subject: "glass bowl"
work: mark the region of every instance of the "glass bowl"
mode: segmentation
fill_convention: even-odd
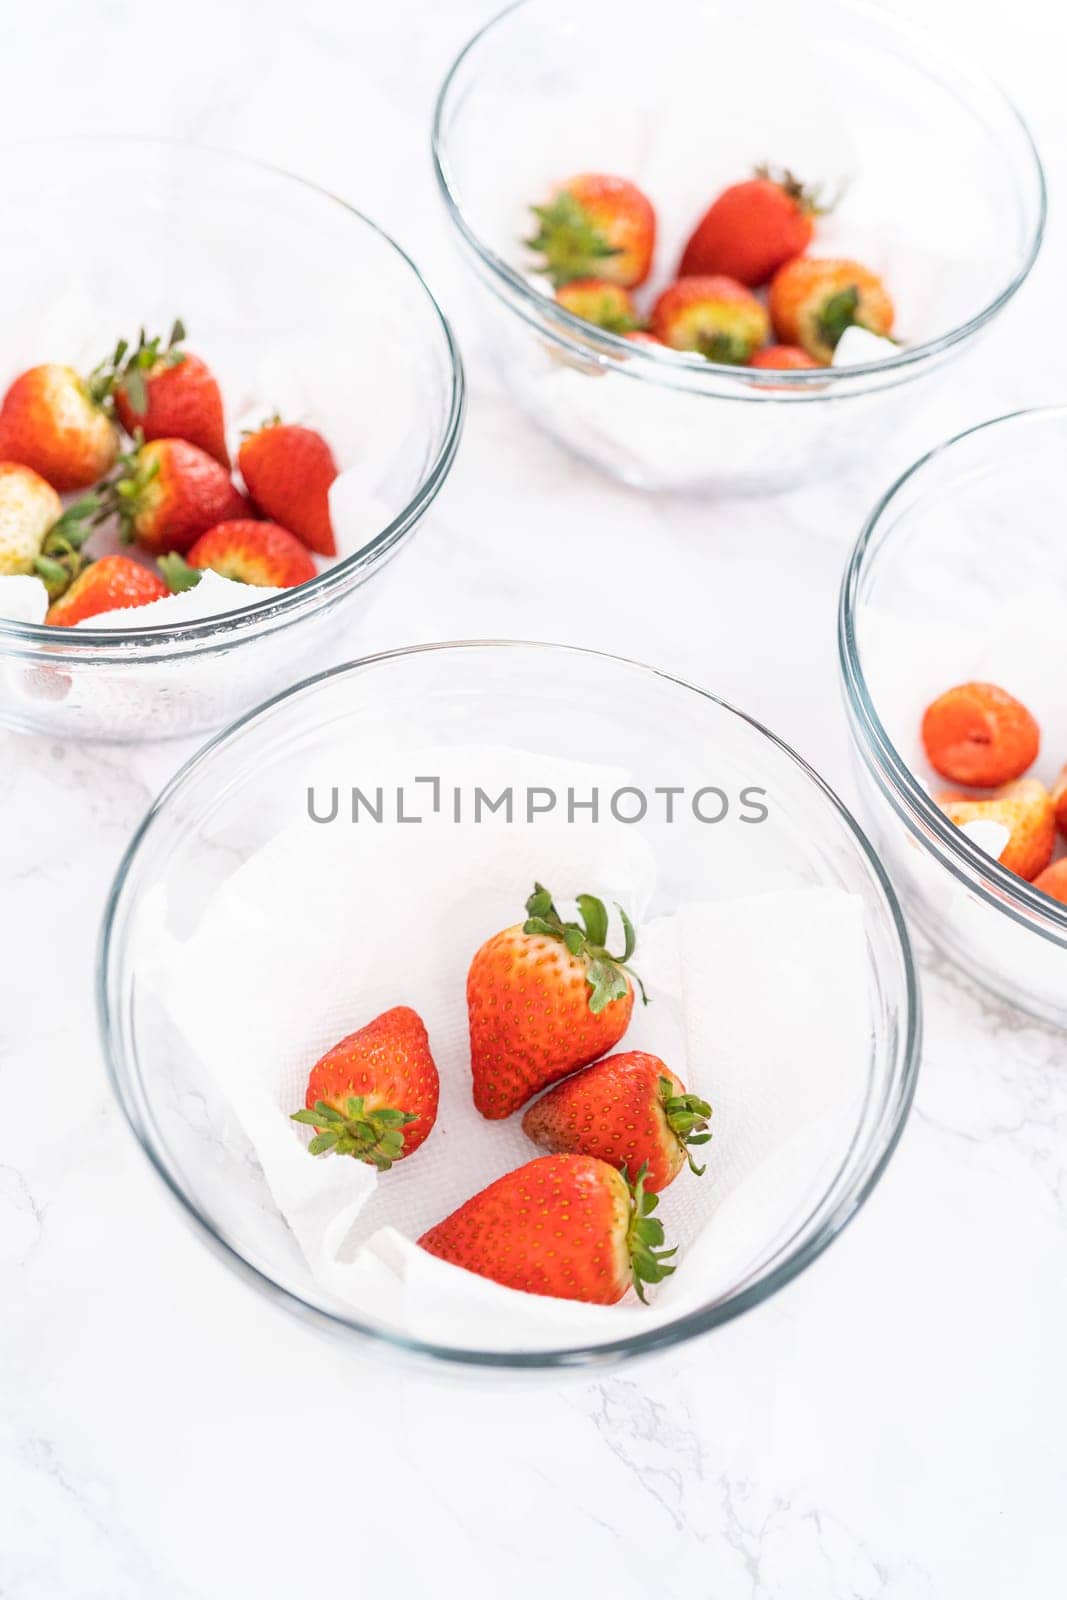
[[[458,443],[463,407],[463,373],[449,327],[413,263],[381,230],[351,207],[316,186],[247,159],[176,142],[81,138],[35,141],[9,147],[0,217],[0,345],[3,387],[24,367],[54,359],[87,371],[141,326],[164,333],[180,315],[189,330],[189,345],[216,370],[226,403],[231,445],[275,410],[323,429],[343,471],[331,495],[342,558],[298,589],[221,617],[167,628],[99,628],[53,628],[0,620],[0,723],[60,737],[132,741],[183,735],[218,726],[307,671],[352,652],[346,634],[358,612],[358,590],[412,534],[446,477]]]
[[[701,690],[624,660],[559,646],[467,642],[378,655],[317,676],[268,703],[210,743],[165,790],[135,836],[112,889],[101,941],[99,991],[103,1043],[114,1087],[139,1142],[207,1241],[263,1295],[360,1345],[481,1366],[539,1368],[607,1361],[663,1347],[713,1328],[770,1295],[816,1257],[856,1212],[882,1171],[903,1128],[917,1075],[920,1025],[915,975],[901,916],[879,862],[852,818],[812,770],[760,725]],[[624,1044],[663,1052],[712,1099],[714,1136],[705,1177],[683,1176],[664,1193],[660,1215],[685,1254],[651,1306],[584,1307],[509,1291],[432,1259],[409,1243],[487,1180],[537,1155],[513,1119],[484,1123],[471,1106],[463,983],[475,947],[514,918],[539,873],[561,899],[588,889],[625,904],[638,920],[637,966],[654,997],[635,1017]],[[337,1158],[323,1169],[297,1143],[287,1115],[313,1060],[343,1033],[397,1002],[423,1013],[442,1075],[441,1115],[425,1146],[382,1178],[354,1222],[345,1207],[371,1169]],[[375,1254],[376,1228],[406,1235]],[[328,1201],[307,1185],[333,1185]]]
[[[903,476],[876,507],[861,535],[844,578],[839,615],[839,654],[856,771],[876,843],[911,917],[928,938],[973,978],[1020,1007],[1062,1026],[1067,1025],[1067,908],[1004,868],[942,814],[929,792],[954,787],[926,766],[919,727],[925,706],[951,685],[973,680],[997,682],[1028,704],[1043,730],[1042,750],[1033,774],[1051,784],[1067,758],[1067,662],[1062,617],[1067,580],[1067,408],[1019,412],[976,427],[932,451]]]
[[[631,484],[660,489],[774,490],[821,474],[909,416],[949,361],[968,347],[1026,279],[1040,246],[1046,209],[1041,165],[1027,129],[1002,92],[946,45],[856,0],[677,0],[665,25],[652,25],[640,0],[521,0],[469,41],[444,81],[435,110],[433,148],[439,184],[465,258],[477,276],[488,350],[495,355],[504,384],[536,424],[574,452]],[[713,196],[764,161],[845,191],[839,207],[819,224],[812,254],[855,256],[883,274],[897,305],[900,352],[876,364],[783,373],[725,366],[601,332],[553,303],[521,242],[530,232],[530,207],[571,174],[600,170],[630,178],[651,197],[660,223],[651,294],[671,282],[684,241]]]

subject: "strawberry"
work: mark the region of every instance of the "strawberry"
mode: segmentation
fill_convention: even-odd
[[[737,365],[745,364],[769,336],[770,326],[766,308],[747,288],[727,277],[686,277],[665,290],[653,308],[650,321],[652,334],[674,349],[700,353],[713,362]]]
[[[609,1164],[582,1153],[538,1157],[481,1190],[419,1239],[418,1244],[431,1254],[505,1286],[531,1293],[598,1304],[615,1304],[632,1286],[644,1302],[644,1284],[660,1282],[676,1269],[667,1263],[676,1250],[663,1250],[663,1226],[652,1214],[659,1197],[646,1189],[642,1170],[633,1183]]]
[[[1046,868],[1033,879],[1034,887],[1060,902],[1067,904],[1067,856]]]
[[[705,1169],[695,1164],[689,1146],[705,1144],[713,1137],[707,1129],[711,1108],[705,1101],[687,1092],[683,1083],[654,1055],[633,1051],[607,1057],[555,1086],[524,1112],[522,1129],[534,1143],[549,1151],[579,1153],[596,1157],[621,1170],[645,1169],[645,1187],[656,1193],[669,1185],[687,1162],[694,1173],[701,1176]]]
[[[233,484],[224,467],[198,447],[180,439],[160,439],[143,443],[122,459],[120,474],[109,484],[104,506],[118,515],[123,537],[156,554],[172,551],[185,552],[203,532],[224,520],[248,516],[248,503]]]
[[[434,1127],[438,1109],[439,1079],[424,1024],[411,1008],[401,1005],[385,1012],[332,1047],[310,1070],[305,1107],[291,1119],[317,1129],[307,1149],[315,1156],[329,1152],[351,1156],[386,1172],[394,1163],[415,1153]]]
[[[468,972],[467,991],[474,1101],[486,1119],[507,1118],[540,1089],[603,1055],[623,1036],[631,1018],[634,994],[627,964],[636,945],[633,927],[620,907],[626,946],[618,958],[607,953],[608,915],[602,902],[589,894],[577,897],[582,923],[563,923],[548,891],[538,883],[526,904],[527,919],[493,936],[476,952]]]
[[[1020,779],[1005,786],[992,795],[978,799],[953,792],[938,795],[936,804],[958,827],[975,820],[997,821],[1009,830],[1009,838],[999,856],[1000,865],[1024,878],[1035,879],[1050,863],[1055,845],[1056,825],[1052,798],[1042,783],[1034,779]]]
[[[0,462],[0,574],[21,574],[41,576],[52,599],[59,596],[82,567],[81,547],[91,530],[90,519],[100,506],[96,496],[90,496],[64,510],[58,494],[37,472],[19,463]]]
[[[1058,828],[1067,835],[1067,767],[1065,765],[1053,786],[1051,793]]]
[[[765,370],[803,370],[818,369],[822,363],[815,360],[804,350],[798,346],[774,344],[765,347],[754,354],[747,363],[750,368]]]
[[[559,186],[547,204],[532,208],[539,225],[536,235],[527,241],[529,248],[544,257],[544,268],[556,289],[576,279],[599,277],[628,289],[639,286],[649,275],[655,242],[656,218],[650,201],[633,183],[621,178],[595,173],[575,176]]]
[[[129,354],[125,341],[121,341],[112,358],[115,410],[121,424],[132,437],[138,432],[145,439],[179,438],[199,447],[229,470],[230,460],[225,440],[222,398],[218,384],[205,363],[198,356],[178,348],[186,335],[181,319],[174,322],[166,347],[159,338],[146,341],[143,329],[137,347]]]
[[[861,264],[847,259],[819,259],[800,257],[780,268],[770,283],[769,305],[775,333],[780,342],[799,345],[820,362],[829,363],[844,329],[855,324],[883,337],[890,335],[894,320],[894,306],[880,278]]]
[[[558,289],[555,296],[557,302],[566,309],[582,319],[606,330],[620,334],[627,334],[638,329],[640,319],[635,304],[627,290],[604,279],[596,278],[573,279]]]
[[[310,549],[323,556],[333,556],[338,552],[330,516],[328,491],[339,473],[333,455],[324,438],[316,430],[293,424],[284,424],[276,417],[243,437],[237,462],[251,498],[262,514],[288,529]]]
[[[826,210],[818,205],[818,191],[808,191],[788,170],[778,173],[762,165],[749,180],[730,186],[715,199],[698,224],[686,245],[678,271],[678,277],[724,274],[751,288],[768,282],[778,268],[804,251],[812,241],[814,217]]]
[[[223,521],[198,537],[184,559],[178,554],[162,556],[159,565],[173,593],[196,586],[200,570],[209,568],[225,577],[252,585],[285,588],[301,584],[316,575],[316,567],[305,546],[284,529],[273,523],[244,519]]]
[[[969,682],[946,691],[928,706],[922,718],[921,735],[928,759],[937,772],[952,781],[976,787],[996,787],[1021,776],[1033,764],[1039,752],[1040,732],[1037,722],[1024,705],[996,684]]]
[[[77,575],[64,594],[50,606],[45,619],[48,624],[59,626],[71,626],[83,619],[114,610],[141,606],[165,597],[169,592],[165,583],[152,571],[130,558],[120,555],[109,555],[92,562]]]
[[[118,435],[104,405],[111,383],[102,369],[85,381],[70,367],[52,363],[30,368],[14,380],[0,406],[0,459],[28,465],[60,492],[81,489],[98,481],[112,468],[118,453]]]

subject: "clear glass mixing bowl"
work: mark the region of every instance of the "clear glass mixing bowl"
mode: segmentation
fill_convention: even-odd
[[[133,741],[185,735],[217,727],[301,674],[349,654],[361,587],[412,534],[446,478],[458,443],[463,410],[463,372],[449,327],[413,263],[378,227],[342,201],[307,182],[245,158],[175,142],[92,138],[39,140],[8,147],[0,221],[0,386],[30,365],[54,359],[86,372],[140,326],[165,332],[179,315],[189,329],[189,346],[213,366],[223,391],[231,437],[277,410],[322,428],[345,475],[341,559],[310,582],[276,599],[258,601],[223,617],[167,628],[103,629],[59,629],[0,620],[0,723],[59,737]]]
[[[666,18],[653,20],[639,0],[520,0],[470,40],[443,81],[434,119],[433,148],[439,185],[465,258],[476,276],[487,345],[511,394],[536,424],[578,454],[629,483],[652,488],[760,492],[819,477],[915,412],[932,384],[1015,294],[1035,261],[1045,221],[1042,168],[1027,129],[1006,97],[956,50],[860,0],[676,0]],[[855,256],[883,274],[897,305],[900,352],[874,365],[784,373],[723,366],[598,331],[555,304],[535,277],[522,241],[530,232],[530,207],[571,174],[599,170],[628,177],[644,189],[658,210],[659,234],[651,291],[670,283],[687,236],[715,193],[766,161],[846,191],[836,212],[821,221],[811,254]]]
[[[918,733],[924,706],[953,684],[975,680],[998,683],[1024,701],[1042,725],[1042,751],[1034,773],[1051,785],[1067,758],[1067,652],[1062,617],[1067,578],[1067,408],[1021,412],[982,425],[931,451],[895,484],[872,513],[858,541],[845,576],[839,612],[839,656],[857,775],[875,841],[909,914],[927,937],[973,978],[1021,1007],[1062,1026],[1067,1025],[1067,909],[1000,865],[940,812],[930,793],[953,787],[927,768]]]
[[[268,703],[210,743],[163,792],[134,839],[117,876],[104,924],[98,974],[102,1037],[114,1087],[138,1140],[205,1240],[260,1293],[360,1346],[485,1367],[553,1368],[629,1357],[701,1334],[765,1299],[816,1257],[861,1206],[894,1149],[910,1105],[919,1058],[919,1002],[906,933],[890,886],[863,833],[818,776],[765,729],[705,692],[631,662],[553,645],[472,643],[421,648],[367,659],[315,677]],[[391,1301],[354,1301],[315,1268],[301,1243],[310,1212],[296,1193],[311,1177],[303,1149],[293,1184],[278,1185],[276,1159],[294,1147],[283,1104],[253,1129],[251,1112],[291,1045],[298,1079],[339,1022],[403,1000],[420,1008],[443,983],[460,1009],[452,1031],[426,1014],[443,1081],[440,1120],[423,1148],[381,1179],[367,1210],[378,1228],[405,1218],[409,1240],[472,1192],[467,1141],[492,1141],[500,1171],[535,1156],[517,1123],[482,1123],[471,1110],[462,993],[472,949],[522,903],[536,867],[553,870],[560,897],[591,887],[636,909],[647,978],[660,934],[697,913],[719,930],[718,956],[691,942],[687,998],[662,985],[633,1026],[659,1042],[706,1003],[710,1061],[694,1061],[715,1106],[708,1175],[676,1182],[664,1195],[660,1215],[684,1239],[697,1203],[703,1230],[652,1307],[593,1308],[602,1320],[573,1337],[570,1304],[515,1294],[523,1311],[533,1299],[551,1325],[513,1340],[499,1321],[464,1339],[464,1295],[485,1283],[451,1267],[444,1296],[402,1283]],[[469,815],[476,785],[498,800],[503,783],[513,792],[514,814]],[[223,1089],[232,1047],[251,1061],[252,1080],[241,1094]],[[761,790],[766,817],[744,821],[744,790]],[[383,812],[378,822],[349,802],[354,786]],[[362,1214],[351,1225],[361,1249],[371,1226]],[[560,882],[562,856],[582,864]],[[440,900],[426,888],[430,880],[451,886]],[[347,1183],[357,1162],[328,1180]],[[580,798],[572,820],[567,788]]]

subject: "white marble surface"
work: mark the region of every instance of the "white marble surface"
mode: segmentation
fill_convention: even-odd
[[[0,904],[0,1595],[6,1600],[209,1600],[355,1589],[404,1600],[430,1587],[486,1599],[609,1590],[620,1600],[990,1600],[1061,1592],[1066,1568],[1067,1094],[1062,1037],[982,998],[934,959],[923,964],[929,1043],[915,1113],[888,1175],[856,1223],[815,1267],[768,1305],[701,1343],[592,1383],[475,1388],[455,1376],[425,1380],[367,1364],[271,1310],[206,1253],[161,1190],[112,1104],[99,1056],[92,1003],[94,943],[103,897],[130,830],[185,751],[100,749],[0,735]],[[611,485],[531,433],[498,394],[433,189],[426,143],[431,92],[449,57],[494,0],[209,4],[41,1],[0,8],[0,131],[102,129],[182,134],[270,157],[351,197],[409,245],[453,317],[467,356],[472,406],[454,478],[418,537],[380,579],[350,653],[415,640],[489,634],[574,640],[635,655],[707,684],[761,716],[848,794],[846,738],[835,686],[834,617],[839,570],[865,510],[899,467],[927,444],[982,416],[1065,395],[1060,314],[1067,238],[1056,207],[1043,263],[953,390],[899,438],[877,440],[842,480],[765,503],[659,502]],[[1018,0],[1008,21],[992,0],[897,0],[992,66],[1026,109],[1048,162],[1054,197],[1067,188],[1062,68],[1067,26],[1043,0]],[[536,529],[539,560],[521,559]]]

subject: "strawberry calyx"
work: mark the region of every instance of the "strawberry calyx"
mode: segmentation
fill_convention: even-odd
[[[137,429],[134,436],[133,449],[119,457],[115,474],[101,486],[100,507],[93,520],[98,524],[113,516],[117,517],[122,541],[128,544],[134,542],[136,517],[145,509],[146,493],[159,473],[159,461],[155,458],[145,461],[141,451],[145,442],[142,430]]]
[[[595,276],[596,263],[622,252],[595,223],[587,210],[567,190],[561,190],[547,205],[530,207],[539,224],[537,233],[525,242],[528,248],[544,257],[544,268],[556,289],[576,279]]]
[[[751,340],[739,334],[734,334],[721,330],[717,330],[698,336],[698,349],[700,354],[713,363],[732,365],[746,365],[753,350]]]
[[[631,1183],[624,1167],[621,1174],[630,1191],[630,1216],[626,1244],[630,1259],[632,1284],[640,1300],[647,1305],[644,1284],[658,1283],[675,1271],[675,1265],[666,1263],[677,1253],[677,1247],[662,1249],[665,1237],[662,1222],[652,1215],[659,1203],[659,1194],[645,1189],[648,1162],[642,1164]]]
[[[682,1148],[691,1171],[699,1177],[704,1174],[706,1167],[696,1165],[689,1146],[706,1144],[713,1136],[708,1129],[708,1120],[712,1113],[710,1104],[694,1094],[674,1095],[672,1082],[661,1075],[658,1084],[661,1104],[669,1127]]]
[[[819,310],[817,321],[818,332],[821,340],[832,349],[836,349],[845,329],[858,323],[859,291],[855,285],[848,285],[827,298]]]
[[[95,403],[106,408],[112,407],[115,391],[121,388],[134,416],[145,417],[148,407],[146,375],[160,367],[174,367],[185,360],[185,352],[178,347],[186,337],[186,330],[181,318],[176,318],[165,344],[161,335],[147,340],[145,330],[141,328],[136,346],[132,348],[127,340],[120,339],[110,357],[93,369],[86,383],[89,394]]]
[[[41,549],[34,561],[34,571],[44,582],[49,601],[53,602],[60,597],[89,562],[89,558],[81,554],[81,548],[93,529],[93,519],[100,506],[100,499],[95,495],[89,495],[68,507],[52,526],[42,543]]]
[[[831,196],[824,199],[824,184],[807,185],[787,167],[777,168],[768,163],[761,163],[754,170],[754,176],[758,179],[772,183],[794,202],[805,216],[812,217],[828,215],[836,208],[843,196],[843,187]]]
[[[202,571],[192,566],[177,552],[170,552],[158,558],[157,565],[163,578],[172,594],[181,593],[197,587],[203,575]]]
[[[629,989],[629,978],[636,982],[644,1005],[649,1001],[641,980],[628,964],[636,947],[636,934],[626,912],[616,903],[624,934],[624,947],[621,955],[613,955],[607,950],[608,914],[603,902],[594,896],[583,894],[576,897],[581,922],[564,922],[555,907],[550,892],[537,882],[533,894],[527,899],[523,933],[560,939],[572,956],[585,959],[587,966],[586,978],[590,988],[589,1009],[596,1016],[612,1001],[624,999]]]
[[[405,1141],[403,1128],[417,1119],[417,1115],[386,1107],[366,1110],[364,1096],[351,1096],[346,1099],[344,1112],[319,1099],[313,1109],[303,1109],[292,1115],[291,1121],[315,1127],[316,1133],[308,1145],[309,1153],[316,1156],[328,1153],[348,1155],[372,1164],[381,1172],[388,1171],[394,1161],[403,1155]]]

